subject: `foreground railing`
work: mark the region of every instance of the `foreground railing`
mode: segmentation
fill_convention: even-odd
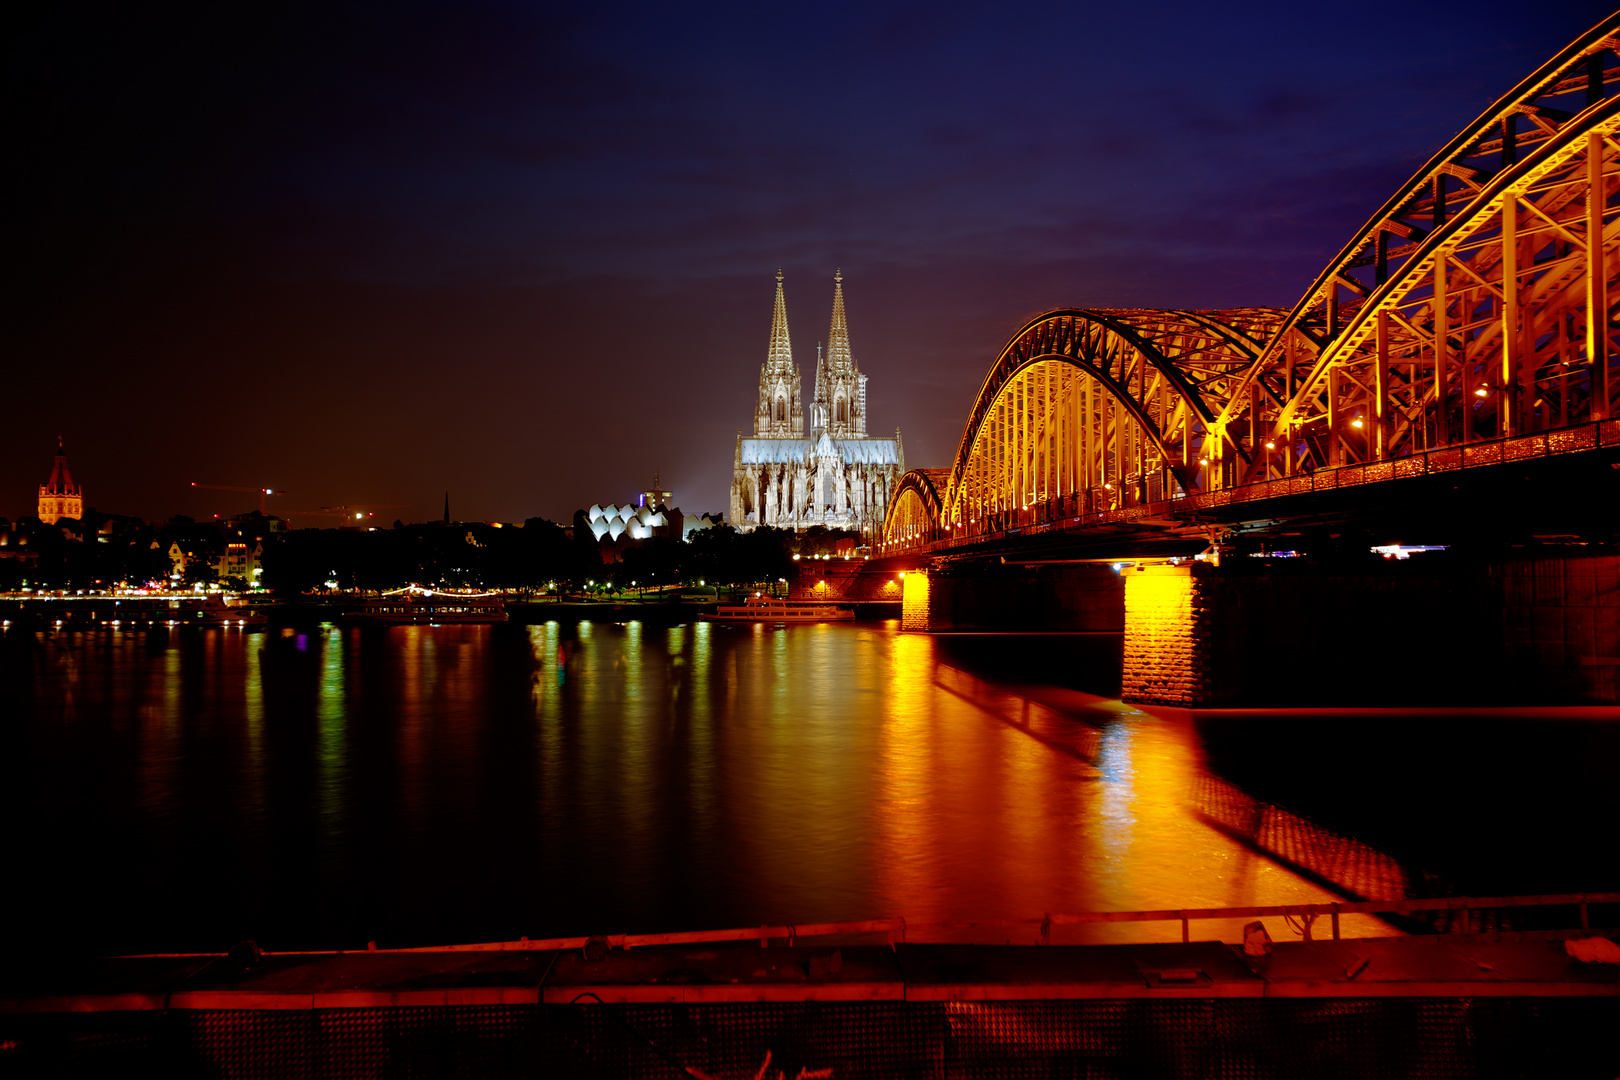
[[[1328,903],[1050,914],[1037,918],[951,922],[911,922],[899,917],[852,922],[769,926],[753,928],[656,934],[633,934],[526,940],[511,942],[382,950],[401,952],[556,950],[582,948],[594,941],[619,948],[758,940],[763,948],[778,938],[790,946],[799,938],[860,934],[887,934],[891,943],[908,940],[908,933],[918,931],[956,932],[981,929],[1039,928],[1041,944],[1049,944],[1052,926],[1132,922],[1181,922],[1181,941],[1190,941],[1190,923],[1204,920],[1271,917],[1292,920],[1305,940],[1312,940],[1312,926],[1318,917],[1329,916],[1332,939],[1339,939],[1341,914],[1410,915],[1425,912],[1450,912],[1460,916],[1450,932],[1469,932],[1471,912],[1511,908],[1567,906],[1578,908],[1580,929],[1590,929],[1590,906],[1620,903],[1620,892],[1475,898],[1459,897]]]
[[[379,949],[374,945],[366,951],[398,953],[580,950],[595,943],[605,949],[748,941],[758,941],[763,949],[776,939],[791,947],[798,938],[885,934],[891,944],[903,942],[915,933],[1038,928],[1040,944],[1049,944],[1052,926],[1137,922],[1181,922],[1181,941],[1190,941],[1190,924],[1195,921],[1269,917],[1286,919],[1305,940],[1313,940],[1313,926],[1318,917],[1329,917],[1332,940],[1340,939],[1340,916],[1354,914],[1410,916],[1427,912],[1447,912],[1455,916],[1447,933],[1468,933],[1472,927],[1471,913],[1512,908],[1577,907],[1580,930],[1591,930],[1590,908],[1595,905],[1620,905],[1620,892],[1490,897],[1449,897],[1300,904],[1049,914],[1033,919],[912,922],[900,917],[845,922],[770,925],[746,928],[646,934],[592,935],[486,943]],[[333,955],[351,950],[289,950],[288,955]],[[223,955],[211,954],[139,954],[144,957]]]

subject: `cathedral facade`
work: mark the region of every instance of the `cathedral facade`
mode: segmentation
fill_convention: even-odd
[[[892,439],[867,435],[867,376],[861,373],[851,351],[840,274],[836,274],[832,316],[825,353],[819,347],[808,427],[803,407],[800,376],[790,345],[782,274],[779,269],[768,353],[762,366],[752,436],[738,432],[728,521],[743,531],[762,525],[803,530],[815,525],[854,530],[871,537],[881,528],[888,502],[906,465],[899,430]]]

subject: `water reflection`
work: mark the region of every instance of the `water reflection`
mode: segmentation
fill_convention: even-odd
[[[1193,809],[1211,735],[1182,715],[1134,710],[1092,696],[1021,693],[963,670],[963,645],[871,625],[753,626],[546,623],[537,626],[336,628],[291,635],[183,630],[0,638],[15,701],[0,783],[20,833],[19,878],[41,887],[10,892],[10,923],[108,950],[216,948],[250,936],[276,947],[364,947],[609,932],[811,922],[902,915],[914,923],[1025,918],[1074,911],[1310,902],[1335,897],[1216,829]],[[1055,941],[1164,938],[1175,926],[1056,927]],[[961,940],[1032,939],[1029,931],[952,931]],[[1238,939],[1239,927],[1201,925],[1196,934]],[[1346,932],[1386,932],[1379,923],[1346,920]]]
[[[314,763],[316,771],[317,811],[325,826],[324,839],[330,842],[342,827],[346,778],[346,733],[347,713],[345,660],[342,635],[327,624],[322,627],[320,643],[321,671],[315,714],[317,729]]]

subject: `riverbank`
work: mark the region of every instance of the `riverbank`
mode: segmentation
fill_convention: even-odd
[[[670,601],[666,599],[594,601],[561,601],[548,599],[510,600],[505,606],[509,622],[521,625],[539,625],[550,621],[620,623],[634,621],[663,626],[672,626],[692,622],[715,611],[715,602]],[[271,625],[302,627],[341,620],[344,614],[358,606],[354,600],[334,599],[266,603],[259,606],[270,618]],[[861,602],[844,605],[855,609],[857,620],[899,619],[901,606],[899,602]]]
[[[637,948],[259,955],[248,943],[226,955],[103,959],[10,976],[0,992],[0,1055],[43,1076],[141,1072],[220,1075],[513,1075],[536,1068],[570,1076],[746,1076],[777,1068],[799,1076],[938,1076],[1037,1075],[1293,1078],[1324,1076],[1612,1076],[1620,1062],[1612,1033],[1620,1017],[1620,964],[1584,961],[1563,941],[1447,936],[1283,942],[1261,957],[1218,942],[1084,946],[939,945],[759,947],[747,944]]]

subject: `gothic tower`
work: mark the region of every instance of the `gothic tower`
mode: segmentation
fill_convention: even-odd
[[[851,352],[842,288],[841,270],[835,273],[835,289],[829,334],[825,356],[818,356],[813,404],[813,427],[826,432],[836,439],[865,437],[865,376],[861,374]]]
[[[63,518],[80,519],[83,515],[83,500],[82,489],[73,481],[69,470],[61,437],[59,436],[57,453],[49,482],[39,487],[38,506],[38,517],[42,523],[51,524]]]
[[[786,313],[782,270],[778,269],[776,276],[776,290],[768,356],[761,369],[754,435],[758,437],[803,437],[804,431],[800,374],[793,361]]]
[[[803,530],[819,526],[853,530],[872,538],[880,528],[889,499],[905,468],[900,438],[868,437],[866,419],[866,377],[861,373],[850,348],[840,272],[836,274],[831,327],[825,353],[818,349],[810,431],[806,431],[800,402],[798,372],[791,355],[781,273],[779,269],[769,355],[761,371],[754,431],[750,436],[739,430],[735,446],[728,521],[743,532],[761,526]]]

